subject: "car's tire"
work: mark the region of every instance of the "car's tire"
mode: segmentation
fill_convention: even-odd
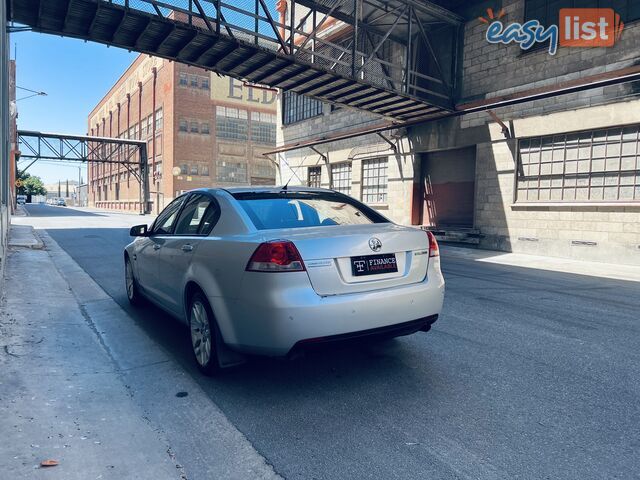
[[[127,295],[128,300],[131,305],[137,306],[141,304],[142,300],[139,289],[137,281],[133,272],[133,267],[129,258],[127,256],[125,259],[125,287]]]
[[[217,374],[221,369],[218,353],[217,343],[217,338],[218,332],[212,310],[206,298],[202,293],[198,291],[191,296],[188,313],[190,335],[193,355],[199,370],[206,375],[211,376]]]

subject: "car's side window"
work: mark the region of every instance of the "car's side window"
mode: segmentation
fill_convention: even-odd
[[[209,207],[212,202],[211,198],[205,195],[198,194],[192,196],[186,204],[181,213],[176,225],[175,232],[176,235],[195,235],[199,234],[199,228],[202,222],[205,218]]]
[[[154,224],[152,234],[160,235],[165,234],[171,234],[173,230],[178,213],[179,212],[185,197],[179,197],[169,204],[159,215]]]
[[[205,212],[202,220],[199,227],[198,234],[204,235],[208,235],[216,224],[220,216],[221,211],[219,205],[217,201],[213,200]]]

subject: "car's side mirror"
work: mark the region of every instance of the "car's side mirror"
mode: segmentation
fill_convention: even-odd
[[[135,237],[143,237],[148,236],[148,228],[146,224],[142,224],[144,225],[139,225],[131,227],[129,234],[130,236]]]

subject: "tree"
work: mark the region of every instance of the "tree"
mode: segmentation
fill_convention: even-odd
[[[42,181],[40,177],[36,176],[32,176],[26,172],[18,172],[18,179],[22,181],[22,186],[18,187],[17,194],[28,195],[46,195],[47,192]]]

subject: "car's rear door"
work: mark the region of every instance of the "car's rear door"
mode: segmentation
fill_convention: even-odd
[[[189,270],[196,252],[201,242],[206,238],[219,214],[219,206],[212,196],[204,192],[193,193],[187,198],[174,227],[172,235],[166,237],[158,257],[158,293],[164,305],[178,316],[182,313],[182,300],[185,280],[189,275]]]

